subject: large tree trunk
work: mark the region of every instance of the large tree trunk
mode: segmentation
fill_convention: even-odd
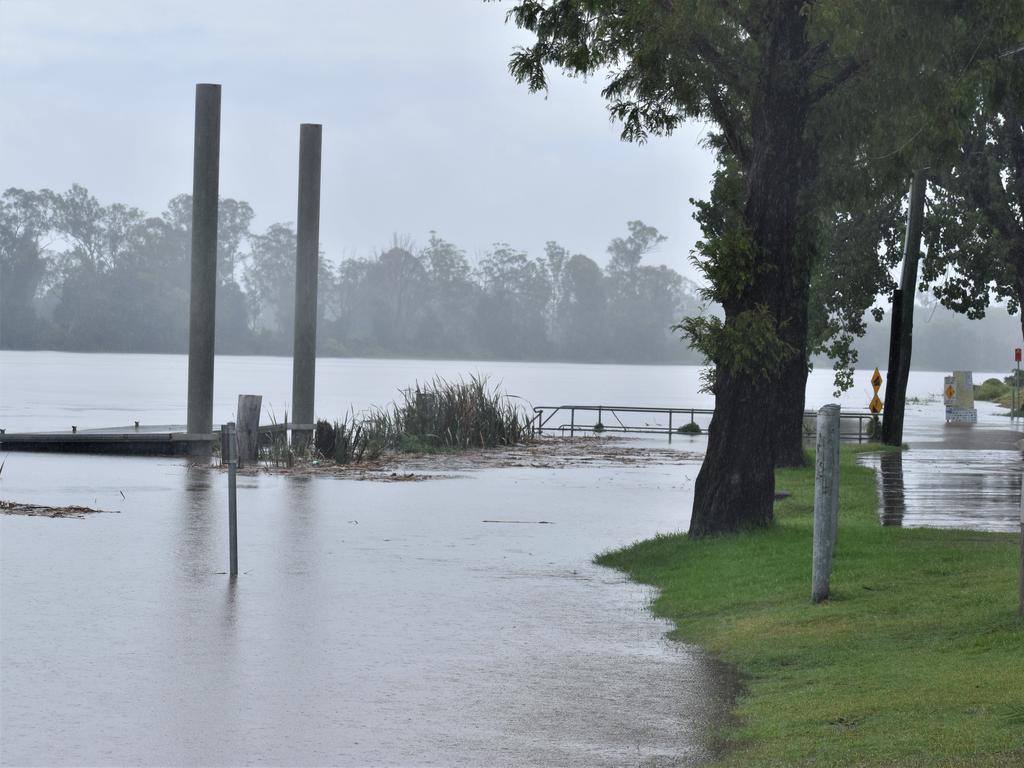
[[[776,424],[773,436],[776,444],[775,453],[775,467],[799,467],[805,465],[804,442],[804,418],[807,380],[809,371],[807,346],[809,285],[802,291],[794,291],[797,295],[790,306],[791,312],[780,335],[797,351],[782,368],[776,401],[771,407],[776,416]]]
[[[767,308],[783,341],[788,335],[803,342],[793,352],[802,365],[806,354],[806,312],[794,311],[794,306],[805,305],[810,268],[805,249],[797,247],[800,202],[809,158],[804,133],[810,104],[807,72],[800,63],[807,50],[806,19],[797,0],[776,3],[767,13],[760,34],[765,50],[757,95],[752,105],[751,159],[746,170],[747,188],[744,213],[755,254],[748,281],[737,294],[723,301],[727,326],[736,324],[760,308]],[[695,537],[768,524],[773,520],[774,472],[777,455],[776,418],[774,411],[779,401],[781,376],[791,363],[787,359],[782,366],[770,366],[767,375],[731,370],[719,361],[715,376],[716,407],[710,427],[707,453],[695,485],[695,498],[689,533]]]
[[[716,408],[710,424],[707,452],[695,485],[695,500],[689,531],[690,537],[699,537],[754,526],[763,526],[771,523],[774,497],[774,456],[766,447],[772,444],[771,433],[773,421],[765,407],[775,388],[773,382],[767,379],[751,379],[745,376],[731,376],[720,368],[715,375]]]

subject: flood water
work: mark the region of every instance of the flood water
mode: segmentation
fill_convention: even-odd
[[[227,577],[226,482],[221,472],[179,460],[10,453],[0,476],[0,497],[10,500],[117,510],[83,519],[0,517],[0,762],[6,765],[691,765],[714,753],[708,735],[729,708],[736,684],[731,675],[696,649],[670,642],[647,608],[652,592],[590,562],[595,553],[661,532],[685,530],[704,441],[699,437],[674,440],[687,459],[670,465],[487,469],[424,482],[378,483],[331,478],[245,477],[239,478],[240,576],[233,585]],[[182,357],[1,352],[0,357],[0,427],[14,430],[184,422],[185,363]],[[417,379],[483,372],[537,406],[567,402],[711,407],[709,398],[697,391],[697,368],[321,359],[318,363],[318,415],[332,416],[386,402]],[[215,421],[231,419],[237,393],[258,393],[283,417],[290,381],[290,362],[279,358],[218,358]],[[808,407],[831,401],[830,373],[814,373]],[[908,433],[934,434],[928,404],[908,414]],[[941,374],[912,374],[911,393],[923,397],[941,388]],[[842,404],[859,410],[871,395],[866,373]]]

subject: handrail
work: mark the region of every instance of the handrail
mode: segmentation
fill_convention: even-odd
[[[574,436],[576,431],[587,432],[627,432],[668,434],[670,442],[677,430],[673,430],[673,415],[688,414],[691,424],[696,424],[696,416],[713,416],[714,409],[690,407],[654,407],[566,404],[555,406],[537,406],[533,408],[534,415],[526,424],[532,435],[543,435],[545,429],[564,434],[567,430],[570,436]],[[638,413],[668,416],[667,426],[657,425],[627,425],[619,417],[619,413]],[[856,438],[860,443],[868,436],[864,422],[870,422],[875,416],[869,412],[847,411],[840,414],[841,421],[858,421]],[[576,411],[599,414],[595,426],[600,425],[601,429],[576,424]],[[568,411],[570,422],[549,426],[556,415]],[[606,411],[617,421],[618,425],[605,425],[602,420]],[[805,418],[816,416],[816,411],[804,411]],[[707,434],[707,427],[700,427],[700,434]]]

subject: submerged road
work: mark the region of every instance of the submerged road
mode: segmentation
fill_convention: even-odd
[[[990,403],[978,403],[979,425],[957,425],[918,418],[911,423],[906,435],[908,451],[862,455],[859,462],[878,471],[880,516],[884,525],[922,527],[953,527],[980,530],[1013,532],[1019,529],[1022,475],[1024,471],[1021,443],[1024,438],[1024,425],[1018,420],[1011,420]]]

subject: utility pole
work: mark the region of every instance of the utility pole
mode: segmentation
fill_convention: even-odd
[[[888,370],[883,412],[882,439],[883,444],[898,446],[902,444],[906,392],[910,368],[912,351],[913,318],[922,234],[925,194],[927,186],[926,169],[915,171],[910,185],[909,206],[900,287],[894,291],[891,313],[891,327]]]

